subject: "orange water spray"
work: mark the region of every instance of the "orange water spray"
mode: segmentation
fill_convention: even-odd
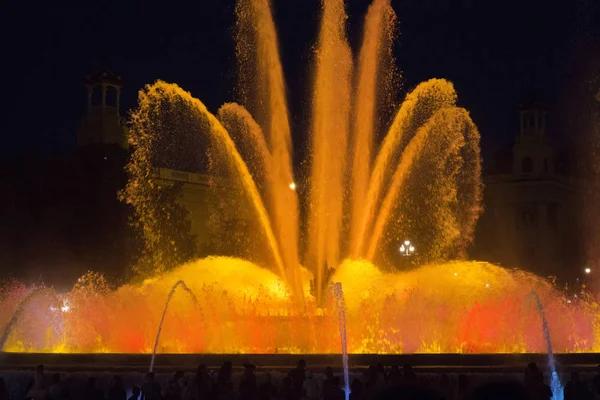
[[[323,288],[324,271],[337,265],[340,260],[340,233],[342,226],[345,192],[344,183],[349,124],[351,75],[352,71],[352,57],[345,33],[346,15],[343,0],[323,0],[322,7],[323,14],[316,55],[316,63],[312,110],[311,145],[312,156],[307,241],[307,263],[316,275],[317,298],[321,299],[321,292]]]
[[[254,113],[264,133],[272,158],[270,169],[272,184],[269,190],[268,205],[274,231],[277,237],[283,262],[286,268],[286,277],[302,304],[303,300],[300,285],[298,247],[298,231],[299,221],[297,192],[290,187],[296,187],[292,167],[292,145],[283,74],[279,55],[277,34],[272,16],[269,0],[239,0],[236,7],[237,21],[237,54],[240,66],[240,80],[239,89],[244,101]]]
[[[306,269],[298,262],[298,199],[292,183],[291,141],[282,70],[270,5],[267,0],[238,0],[238,55],[240,59],[242,103],[222,106],[218,121],[199,100],[175,85],[160,81],[140,91],[139,107],[132,115],[131,143],[134,151],[128,170],[131,179],[121,196],[134,207],[143,238],[158,269],[152,278],[111,290],[97,273],[83,276],[71,291],[58,295],[69,306],[56,309],[53,296],[40,296],[23,303],[33,288],[8,287],[0,299],[0,322],[6,324],[23,305],[6,338],[4,351],[151,353],[166,296],[176,283],[182,280],[196,296],[200,308],[186,296],[174,291],[156,352],[173,353],[338,353],[341,345],[334,333],[339,324],[333,299],[321,292],[327,278],[343,285],[345,298],[348,353],[463,353],[542,352],[546,348],[537,313],[523,301],[532,290],[539,294],[552,335],[553,350],[600,352],[600,308],[589,292],[572,301],[546,280],[518,270],[509,270],[486,263],[446,260],[463,257],[481,207],[481,166],[478,131],[466,111],[456,106],[456,94],[451,83],[440,78],[424,82],[407,95],[379,148],[371,143],[378,114],[376,103],[379,68],[368,55],[385,53],[388,27],[376,24],[390,24],[389,0],[376,0],[370,9],[356,78],[344,27],[346,16],[342,0],[323,0],[321,28],[317,47],[312,107],[310,188],[307,200]],[[165,241],[163,208],[152,201],[161,188],[151,175],[155,166],[171,166],[184,159],[207,160],[212,181],[226,183],[227,196],[235,200],[233,209],[248,218],[249,241],[260,249],[248,259],[220,256],[202,258],[171,269],[162,263],[170,257],[182,257],[178,243]],[[396,241],[407,236],[416,243],[419,268],[398,271]],[[351,209],[350,248],[345,254],[346,235],[344,210]],[[217,228],[226,235],[237,234],[223,224]],[[358,99],[352,100],[352,81],[356,82]],[[351,105],[363,117],[351,118]],[[336,269],[332,276],[324,276],[326,267]],[[359,150],[362,145],[369,147],[364,155]]]
[[[382,68],[393,66],[392,45],[395,36],[394,29],[396,17],[389,0],[375,0],[369,8],[365,20],[363,41],[359,56],[356,74],[355,101],[352,129],[353,139],[352,147],[351,192],[351,226],[359,224],[365,209],[365,201],[369,185],[375,129],[377,125],[377,111],[382,107],[378,103],[378,99],[389,97],[380,93],[391,88],[391,71],[386,71]],[[350,233],[350,248],[358,246],[359,239],[355,236],[359,234],[359,229],[352,229]]]

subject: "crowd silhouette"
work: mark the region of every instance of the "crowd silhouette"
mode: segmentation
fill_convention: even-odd
[[[0,376],[0,400],[19,400],[23,399],[40,400],[249,400],[345,400],[347,394],[342,386],[343,379],[329,367],[317,374],[308,369],[304,360],[300,360],[296,367],[274,381],[271,373],[265,372],[257,376],[257,367],[252,364],[244,364],[242,374],[234,375],[232,362],[225,362],[215,374],[204,365],[199,365],[194,374],[186,374],[182,371],[176,371],[165,385],[161,385],[152,371],[144,376],[143,382],[127,387],[120,375],[114,375],[108,387],[100,383],[95,376],[89,376],[80,391],[73,391],[69,382],[63,381],[59,373],[46,374],[42,365],[38,366],[23,397],[11,395],[10,385]],[[492,380],[472,386],[469,375],[463,374],[453,377],[445,373],[427,375],[426,379],[415,372],[410,365],[385,367],[381,365],[371,366],[361,375],[354,374],[350,384],[349,400],[383,400],[402,399],[461,400],[498,399],[549,400],[554,396],[542,373],[534,363],[529,363],[521,380]],[[600,400],[600,368],[599,364],[594,377],[587,382],[576,372],[572,372],[563,392],[564,400]]]

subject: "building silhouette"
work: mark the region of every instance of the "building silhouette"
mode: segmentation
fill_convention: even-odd
[[[578,272],[584,261],[580,222],[580,211],[582,207],[581,188],[579,182],[556,168],[557,158],[546,132],[546,110],[538,103],[530,103],[520,107],[520,129],[515,139],[511,152],[502,169],[501,160],[484,178],[484,211],[478,223],[473,254],[477,258],[493,262],[508,267],[519,267],[544,276],[570,277]]]

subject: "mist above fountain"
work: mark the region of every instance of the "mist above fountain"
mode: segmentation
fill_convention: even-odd
[[[29,302],[20,309],[21,321],[12,322],[4,350],[19,351],[116,352],[152,352],[155,342],[159,352],[266,353],[337,353],[344,342],[349,353],[450,352],[544,352],[545,344],[536,309],[525,298],[534,289],[543,304],[556,351],[600,351],[600,320],[597,304],[585,299],[570,304],[549,282],[520,271],[511,271],[485,263],[449,260],[463,257],[481,209],[481,166],[478,132],[467,111],[456,105],[457,96],[451,83],[440,78],[421,83],[408,94],[387,127],[383,116],[393,85],[394,70],[391,55],[395,16],[388,0],[374,0],[366,15],[362,45],[355,63],[344,31],[346,18],[343,0],[323,0],[322,21],[315,52],[308,167],[302,174],[293,170],[290,119],[276,33],[268,0],[239,0],[237,6],[237,55],[240,67],[240,104],[226,103],[214,116],[202,102],[175,85],[159,81],[140,90],[139,106],[132,116],[131,143],[134,149],[124,198],[133,205],[146,246],[146,255],[154,258],[160,273],[140,284],[129,284],[112,291],[92,281],[64,295],[70,306],[66,312],[49,309],[47,301]],[[166,227],[161,222],[173,220],[175,211],[153,201],[163,189],[151,177],[155,166],[175,168],[203,164],[212,178],[214,195],[208,203],[215,227],[241,258],[216,249],[213,256],[193,261],[169,271],[161,271],[164,261],[182,251],[175,242],[164,247]],[[406,237],[418,245],[413,259],[423,266],[410,271],[398,271],[397,248]],[[345,303],[344,329],[338,329],[340,318],[332,292],[326,290],[329,281],[342,283]],[[14,291],[2,301],[2,318],[8,321],[29,290]],[[249,222],[233,228],[223,223],[218,211],[225,209]],[[183,282],[193,297],[173,290]],[[33,321],[45,328],[43,336]],[[155,335],[160,322],[160,343]]]

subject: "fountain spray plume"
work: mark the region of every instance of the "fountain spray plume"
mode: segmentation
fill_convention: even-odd
[[[158,82],[140,91],[139,107],[132,116],[131,142],[135,151],[129,165],[130,181],[122,197],[133,205],[145,238],[163,271],[140,285],[130,284],[88,295],[68,294],[74,305],[70,313],[52,315],[64,322],[66,334],[58,345],[48,342],[39,329],[21,329],[9,338],[5,348],[18,351],[147,352],[157,349],[156,324],[165,305],[165,296],[176,282],[183,279],[205,304],[207,323],[191,317],[190,302],[169,305],[169,322],[163,325],[161,349],[166,352],[247,353],[335,353],[357,353],[501,353],[539,351],[538,313],[514,300],[535,289],[545,301],[547,317],[552,324],[555,351],[598,351],[598,305],[586,299],[570,304],[547,281],[526,272],[504,269],[484,262],[432,262],[409,271],[383,272],[379,260],[402,233],[416,234],[417,253],[412,259],[432,256],[443,259],[468,242],[481,198],[479,134],[464,110],[456,107],[456,94],[451,83],[437,78],[418,85],[403,102],[374,160],[363,165],[356,157],[360,142],[372,147],[383,69],[360,54],[353,88],[352,60],[344,31],[345,14],[342,0],[322,0],[323,18],[317,47],[312,106],[310,184],[306,189],[307,226],[305,259],[314,276],[298,264],[298,199],[291,187],[292,173],[289,119],[271,9],[268,0],[239,0],[238,11],[241,105],[225,104],[216,119],[199,100],[175,85]],[[216,208],[210,217],[231,211],[241,222],[243,242],[230,239],[241,231],[224,223],[208,233],[225,237],[215,244],[252,245],[258,251],[237,256],[211,247],[211,256],[177,266],[161,264],[169,251],[178,252],[180,246],[168,244],[161,207],[148,203],[165,182],[155,180],[154,167],[206,173],[210,188],[224,194],[199,205]],[[386,59],[387,33],[389,18],[388,1],[375,0],[365,25],[364,53]],[[338,290],[338,310],[319,308],[319,299],[308,298],[304,309],[295,308],[316,276],[319,298],[327,294],[325,267],[337,268],[330,280],[342,283],[346,298]],[[351,188],[364,186],[368,176],[362,211],[354,203]],[[350,211],[350,259],[345,259],[346,211]],[[3,301],[7,321],[22,294]],[[174,235],[185,231],[188,226],[169,223]],[[48,310],[27,306],[26,318]],[[193,169],[197,161],[207,161],[209,171]],[[350,114],[351,107],[366,119],[356,120]],[[339,327],[341,340],[329,333]],[[362,137],[352,142],[349,131]],[[369,77],[375,66],[377,78]],[[212,332],[206,338],[197,332]]]
[[[471,175],[475,179],[480,179],[480,162],[479,153],[464,152],[465,148],[478,147],[479,137],[477,130],[465,109],[454,107],[439,109],[420,129],[404,150],[376,219],[366,255],[372,261],[380,251],[384,237],[391,246],[396,246],[398,230],[402,231],[405,237],[418,238],[429,261],[438,261],[448,257],[458,243],[462,244],[463,231],[471,232],[479,210],[475,205],[480,205],[481,193],[468,186],[466,195],[461,192],[460,179],[465,175]],[[464,213],[471,217],[475,214],[474,218],[459,218]],[[420,214],[428,218],[419,218]],[[402,199],[401,194],[408,195]],[[468,157],[468,162],[462,157]]]
[[[154,85],[147,85],[139,94],[140,105],[133,115],[133,143],[135,150],[128,168],[130,179],[122,195],[128,203],[132,204],[143,228],[146,242],[152,244],[160,241],[161,230],[150,229],[157,216],[149,212],[148,201],[149,192],[156,190],[158,185],[152,182],[151,175],[155,153],[160,153],[159,142],[161,131],[169,128],[176,129],[180,119],[171,117],[185,111],[192,122],[185,130],[192,130],[192,135],[205,135],[210,142],[214,152],[229,170],[233,178],[237,179],[243,195],[248,202],[251,213],[255,215],[258,221],[258,233],[264,235],[269,252],[269,258],[282,277],[286,277],[286,270],[281,257],[277,240],[272,228],[270,220],[257,187],[246,165],[237,150],[235,144],[223,126],[206,108],[204,104],[176,85],[158,81]],[[192,149],[198,153],[203,149]]]
[[[284,276],[300,304],[304,304],[304,299],[299,268],[298,240],[299,212],[297,193],[294,189],[295,183],[292,166],[292,144],[283,73],[279,53],[277,36],[269,0],[238,0],[236,7],[237,22],[236,43],[237,59],[240,67],[238,90],[243,103],[255,117],[265,136],[265,140],[271,155],[270,175],[271,179],[267,200],[268,208],[275,234],[278,240],[282,261],[286,269]]]
[[[149,372],[153,372],[154,363],[157,350],[160,338],[160,336],[163,326],[168,307],[177,288],[180,287],[186,291],[190,296],[196,305],[198,306],[199,304],[195,295],[187,286],[184,281],[180,280],[174,284],[169,293],[167,298],[158,328],[153,349],[149,370]]]
[[[351,255],[355,258],[366,257],[366,239],[370,237],[374,222],[384,196],[388,189],[390,182],[395,171],[392,166],[397,165],[405,148],[415,135],[418,129],[439,109],[454,106],[456,101],[456,93],[452,84],[444,79],[432,79],[418,85],[406,98],[399,109],[389,130],[383,141],[375,160],[365,199],[363,210],[353,221],[351,228]]]
[[[311,165],[308,224],[307,233],[308,240],[306,261],[316,275],[317,299],[321,300],[325,269],[337,266],[340,260],[340,235],[344,206],[345,192],[344,188],[347,145],[348,139],[352,69],[352,57],[345,33],[346,14],[343,0],[322,0],[322,19],[316,55],[316,60],[312,110],[311,145],[312,156]]]

